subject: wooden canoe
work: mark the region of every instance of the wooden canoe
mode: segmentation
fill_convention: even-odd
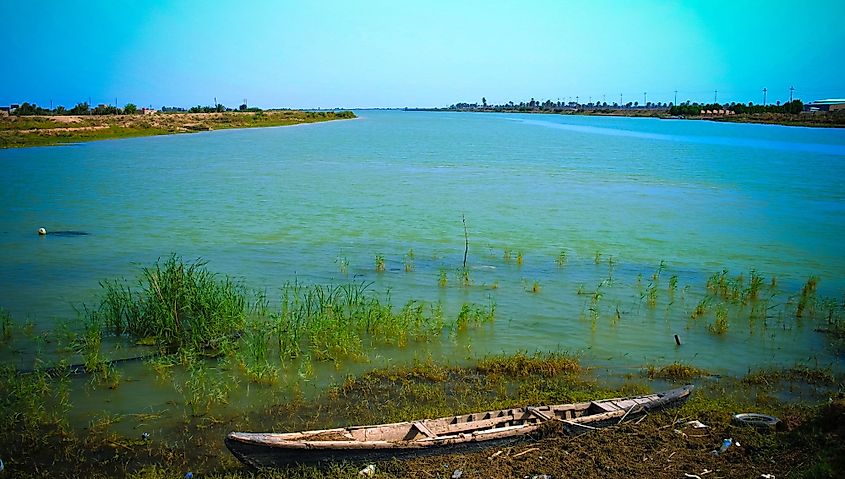
[[[297,464],[319,465],[332,462],[373,462],[399,458],[470,451],[493,446],[500,446],[528,439],[546,423],[557,420],[568,432],[583,432],[610,424],[683,401],[689,396],[694,386],[688,385],[680,388],[647,395],[559,405],[516,408],[408,422],[285,433],[258,433],[230,432],[225,440],[226,446],[240,461],[255,468],[282,467]]]

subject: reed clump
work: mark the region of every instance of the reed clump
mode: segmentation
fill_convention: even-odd
[[[90,313],[108,330],[119,335],[129,335],[135,338],[148,338],[163,351],[174,352],[185,347],[219,354],[233,338],[243,330],[246,315],[247,297],[244,287],[227,277],[221,278],[205,269],[206,262],[202,260],[187,262],[177,255],[171,255],[168,259],[156,262],[154,266],[144,268],[136,286],[132,287],[124,280],[102,281],[103,294],[100,305]]]
[[[536,352],[530,356],[522,350],[513,354],[504,354],[485,357],[479,360],[476,368],[479,372],[487,374],[498,374],[517,377],[542,376],[549,377],[561,374],[570,374],[579,372],[581,368],[579,359],[575,356],[564,352],[552,352],[546,353]]]
[[[649,379],[661,379],[675,381],[684,381],[703,376],[709,376],[710,374],[707,370],[676,362],[662,367],[650,365],[645,369],[646,374]]]
[[[749,372],[742,380],[743,383],[750,385],[770,387],[785,382],[791,382],[825,386],[830,386],[836,384],[836,377],[830,368],[822,368],[799,365],[791,368],[781,369],[765,369]]]
[[[370,290],[372,283],[351,283],[340,285],[318,285],[308,286],[295,282],[286,284],[283,288],[279,311],[271,314],[269,328],[276,339],[280,356],[284,359],[298,357],[309,352],[315,360],[333,360],[343,358],[363,358],[366,344],[384,344],[405,347],[412,341],[420,342],[431,341],[441,336],[445,326],[445,320],[441,305],[410,300],[402,308],[394,309],[388,297],[383,301]]]
[[[0,344],[1,344],[10,340],[12,336],[13,330],[13,320],[11,314],[6,310],[0,307]]]
[[[474,304],[464,303],[458,315],[455,326],[455,331],[459,333],[486,323],[492,323],[495,318],[495,313],[496,305],[491,301],[487,308]]]

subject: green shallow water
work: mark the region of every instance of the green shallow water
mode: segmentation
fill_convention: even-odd
[[[734,275],[755,269],[768,278],[778,276],[779,304],[798,293],[809,275],[819,276],[819,295],[841,299],[845,288],[845,258],[841,244],[845,231],[845,131],[698,121],[535,115],[361,111],[359,119],[294,127],[236,130],[99,142],[68,146],[0,151],[0,304],[20,322],[30,320],[38,330],[64,322],[77,328],[75,308],[96,301],[101,279],[137,276],[140,268],[174,252],[188,259],[203,257],[212,271],[229,274],[274,298],[285,281],[312,283],[373,281],[372,291],[389,296],[397,308],[410,298],[443,304],[448,317],[454,317],[463,302],[496,303],[496,323],[460,339],[376,350],[371,364],[317,365],[318,376],[338,377],[379,364],[429,355],[455,360],[501,351],[562,349],[581,353],[589,363],[618,370],[636,369],[645,364],[685,361],[725,374],[768,365],[842,365],[813,320],[796,321],[787,306],[773,308],[769,318],[751,324],[745,317],[731,317],[729,333],[715,336],[706,329],[714,318],[689,319],[709,276],[726,268]],[[472,287],[460,287],[455,272],[463,260],[463,214],[467,219]],[[665,261],[656,307],[649,307],[641,295],[661,261]],[[610,276],[594,314],[588,293]],[[35,235],[41,225],[51,231],[85,231],[89,236]],[[410,248],[415,252],[414,272],[404,272],[403,258]],[[375,273],[374,255],[384,254],[388,271]],[[678,291],[670,299],[667,280],[677,274]],[[561,250],[567,251],[567,264],[561,268],[553,261]],[[449,286],[438,287],[439,273],[448,270]],[[680,334],[684,346],[675,348],[673,334]],[[338,266],[341,258],[350,264],[345,275]],[[506,248],[514,253],[510,263],[502,258]],[[524,253],[522,266],[515,261],[516,252]]]

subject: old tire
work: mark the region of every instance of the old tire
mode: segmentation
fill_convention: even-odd
[[[754,413],[742,413],[740,414],[736,414],[732,416],[732,421],[735,425],[754,427],[759,430],[774,430],[782,423],[779,419],[773,416]]]

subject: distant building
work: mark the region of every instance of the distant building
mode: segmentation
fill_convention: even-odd
[[[150,108],[142,108],[141,110],[142,114],[147,115],[155,114],[157,111],[157,110]]]
[[[13,113],[21,106],[18,104],[11,104],[9,108],[9,113]]]
[[[804,105],[804,111],[834,111],[845,110],[845,99],[824,99],[822,100],[817,100],[808,104]]]

